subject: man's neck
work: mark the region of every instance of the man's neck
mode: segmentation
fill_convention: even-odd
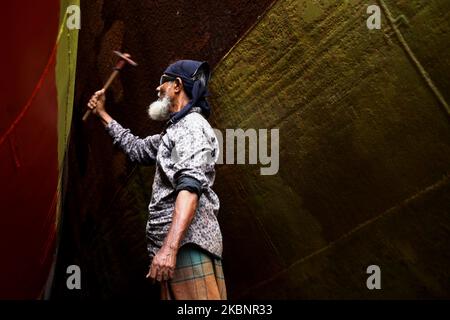
[[[179,99],[176,100],[171,107],[171,112],[177,112],[183,109],[189,102],[189,100],[187,96],[183,95],[184,96],[180,96]]]

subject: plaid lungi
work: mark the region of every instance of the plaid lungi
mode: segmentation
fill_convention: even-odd
[[[161,300],[226,300],[226,289],[221,260],[213,256],[195,245],[188,244],[181,247],[178,252],[176,266],[173,279],[161,282]]]

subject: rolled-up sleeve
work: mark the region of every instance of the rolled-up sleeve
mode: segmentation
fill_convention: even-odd
[[[113,139],[113,143],[121,148],[130,159],[131,161],[143,164],[155,164],[158,148],[161,141],[161,136],[158,134],[147,137],[143,139],[131,134],[130,130],[122,127],[117,121],[113,120],[106,126],[106,130]]]
[[[172,159],[174,159],[174,169],[175,171],[174,178],[176,186],[176,191],[187,190],[195,193],[200,197],[203,190],[213,184],[209,177],[209,173],[214,172],[215,158],[215,149],[211,142],[211,138],[205,133],[201,126],[194,125],[186,128],[183,133],[173,138],[174,142],[174,148],[172,151]]]

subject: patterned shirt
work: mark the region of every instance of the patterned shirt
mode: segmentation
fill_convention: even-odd
[[[129,129],[123,128],[117,121],[113,120],[107,125],[106,130],[113,139],[113,143],[121,148],[132,161],[142,164],[156,164],[156,170],[152,190],[151,202],[148,207],[149,216],[146,228],[147,246],[151,259],[161,247],[170,227],[175,206],[175,201],[179,190],[180,180],[188,181],[194,179],[200,187],[201,191],[195,215],[180,245],[188,243],[194,243],[217,257],[222,258],[222,237],[217,217],[220,204],[218,196],[212,189],[215,177],[215,165],[219,156],[219,145],[214,131],[208,122],[201,114],[201,108],[194,107],[186,116],[176,123],[168,127],[164,134],[156,134],[142,139],[131,134]]]

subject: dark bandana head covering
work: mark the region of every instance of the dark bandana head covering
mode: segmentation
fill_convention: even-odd
[[[210,68],[208,62],[203,62],[191,60],[180,60],[170,65],[165,71],[164,74],[175,77],[179,77],[182,79],[185,92],[192,100],[178,112],[172,114],[169,123],[176,123],[187,114],[195,106],[200,107],[204,116],[208,118],[211,112],[211,108],[206,98],[209,94],[207,86],[210,78]]]

